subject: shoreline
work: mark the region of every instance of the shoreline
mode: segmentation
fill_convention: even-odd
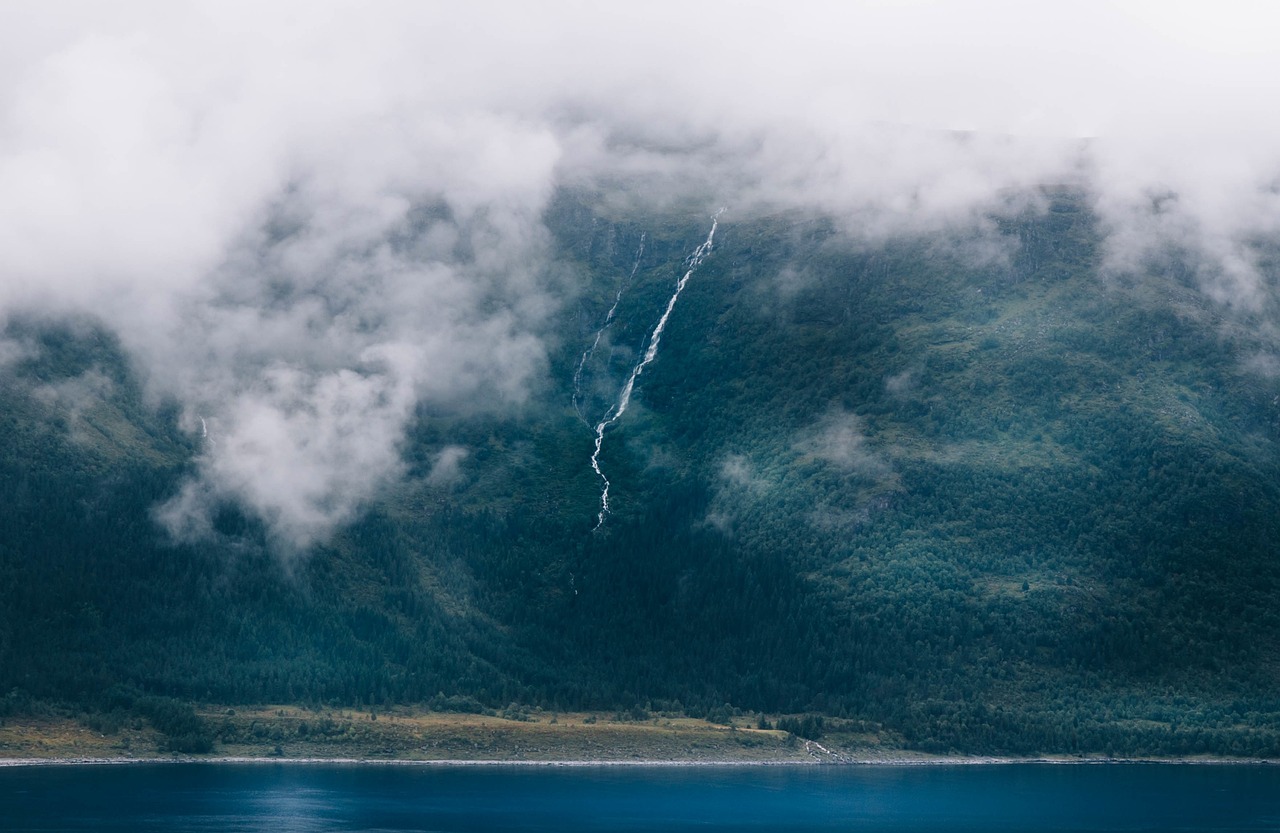
[[[718,724],[690,717],[659,715],[635,722],[601,713],[539,713],[508,716],[425,712],[407,709],[380,713],[349,710],[312,711],[289,706],[262,705],[235,709],[207,706],[198,712],[209,748],[177,752],[163,733],[138,718],[98,727],[68,715],[17,718],[0,723],[0,768],[31,766],[111,766],[133,764],[267,764],[347,766],[522,767],[635,767],[850,766],[907,767],[930,766],[1149,764],[1255,766],[1280,764],[1280,759],[1199,755],[1118,755],[1101,752],[1024,755],[933,753],[906,748],[903,738],[880,732],[830,731],[820,741],[805,739],[780,729]]]
[[[612,760],[446,759],[429,760],[337,757],[176,756],[131,757],[0,758],[0,768],[33,767],[213,764],[253,765],[434,767],[449,768],[461,767],[638,768],[697,768],[792,767],[801,768],[983,766],[1038,765],[1051,766],[1110,765],[1269,766],[1280,766],[1280,761],[1268,759],[1226,758],[1160,758],[1056,757],[1050,756],[1028,757],[981,756],[897,757],[834,760],[744,760],[616,759]]]

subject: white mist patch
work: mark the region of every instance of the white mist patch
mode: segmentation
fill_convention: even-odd
[[[885,390],[895,396],[904,396],[913,390],[917,383],[915,369],[909,368],[900,372],[886,377],[884,382]]]
[[[642,232],[632,268],[626,278],[620,285],[616,293],[614,301],[607,313],[604,322],[596,332],[592,343],[582,355],[574,373],[573,384],[572,404],[580,420],[587,425],[591,425],[584,414],[580,402],[582,379],[584,370],[594,355],[604,334],[612,324],[623,295],[634,279],[644,253],[646,234]]]
[[[744,491],[754,495],[761,495],[769,489],[769,481],[758,474],[747,456],[739,454],[729,454],[721,463],[718,473],[720,480],[739,491]]]
[[[201,439],[194,474],[155,515],[179,538],[209,534],[217,507],[233,502],[264,522],[280,548],[298,552],[327,537],[400,474],[405,427],[419,403],[440,404],[469,413],[519,404],[546,366],[540,332],[552,304],[547,293],[547,235],[540,216],[553,187],[561,146],[545,124],[421,79],[438,76],[422,45],[397,30],[398,15],[322,15],[303,33],[289,13],[263,9],[250,27],[236,10],[182,8],[162,15],[127,3],[118,14],[61,17],[25,43],[11,26],[1,38],[16,47],[0,63],[0,318],[34,311],[53,318],[88,315],[116,335],[155,402],[174,397],[183,405],[182,427]]]
[[[846,532],[868,521],[873,512],[887,509],[891,504],[889,495],[901,489],[900,479],[892,463],[894,449],[885,447],[868,435],[864,420],[856,414],[841,408],[833,407],[797,436],[792,448],[802,465],[820,460],[823,470],[807,475],[810,479],[823,482],[817,493],[829,496],[814,502],[805,518],[813,528],[828,532]],[[886,381],[898,381],[900,390],[906,390],[911,383],[908,371]]]
[[[33,392],[34,396],[45,403],[73,413],[84,410],[109,395],[114,387],[113,382],[99,370],[95,368],[86,371],[80,375],[57,382],[38,386]]]
[[[891,473],[892,468],[887,458],[873,447],[865,433],[865,427],[861,418],[853,413],[837,409],[828,413],[798,439],[795,444],[796,452],[822,460],[840,471],[873,479],[881,478]]]
[[[37,352],[31,345],[19,340],[0,337],[0,371],[5,371],[14,365],[37,354]]]
[[[178,392],[188,407],[190,429],[206,437],[195,478],[157,515],[178,538],[208,533],[211,513],[222,502],[233,500],[266,522],[274,538],[286,548],[300,552],[352,519],[382,486],[402,475],[401,446],[409,420],[420,402],[442,404],[472,412],[518,404],[545,365],[544,347],[534,334],[549,306],[542,297],[545,238],[534,218],[543,194],[531,194],[529,204],[483,204],[468,215],[449,202],[380,199],[362,208],[333,195],[304,191],[288,195],[275,212],[275,226],[238,244],[228,261],[208,276],[200,294],[173,298],[174,313],[162,328],[125,330],[124,344],[149,359],[152,383]],[[453,455],[437,473],[442,482],[460,459]]]
[[[445,446],[437,455],[426,479],[428,485],[439,488],[450,487],[463,481],[462,462],[471,454],[467,448],[455,445]]]
[[[642,358],[635,366],[624,384],[616,404],[595,427],[594,449],[590,459],[591,468],[602,481],[601,505],[595,530],[603,525],[605,517],[609,512],[609,494],[611,483],[600,467],[599,461],[606,429],[620,419],[628,408],[636,381],[650,363],[656,358],[666,325],[679,297],[695,271],[712,249],[719,216],[725,210],[721,208],[712,218],[711,228],[706,239],[687,259],[687,270],[678,281],[663,313],[648,340],[648,346]]]
[[[770,475],[777,475],[776,470],[768,473],[761,470],[761,465],[746,454],[730,453],[725,455],[713,469],[714,476],[711,482],[713,489],[713,498],[702,522],[722,535],[731,536],[736,533],[740,525],[750,520],[776,493],[777,483]]]
[[[74,442],[83,443],[89,441],[90,435],[84,422],[86,413],[99,405],[113,393],[115,386],[111,379],[94,367],[79,375],[56,382],[37,386],[32,391],[32,397],[65,416],[69,430],[69,436]]]
[[[200,478],[185,485],[180,495],[159,511],[166,524],[178,534],[207,531],[209,502],[206,497],[235,497],[256,511],[284,543],[301,550],[330,532],[334,526],[348,520],[383,480],[399,472],[398,442],[401,428],[414,404],[411,387],[382,376],[367,376],[346,369],[318,376],[279,365],[264,372],[261,387],[239,394],[221,415],[222,430],[217,448],[202,460]]]
[[[1241,368],[1264,379],[1271,380],[1280,378],[1280,357],[1271,353],[1258,352],[1246,357],[1241,361]]]
[[[1103,271],[1113,275],[1161,274],[1173,256],[1191,270],[1199,289],[1216,303],[1245,313],[1258,312],[1265,304],[1268,293],[1261,263],[1268,258],[1269,243],[1280,230],[1280,196],[1273,183],[1215,181],[1212,186],[1171,174],[1165,180],[1167,186],[1133,185],[1134,190],[1126,194],[1117,187],[1103,193],[1097,207],[1105,231]],[[1275,175],[1280,178],[1280,164]]]
[[[712,192],[732,200],[740,217],[793,208],[829,213],[842,228],[865,241],[988,227],[990,215],[1043,207],[1024,195],[1044,184],[1072,185],[1095,198],[1113,271],[1149,269],[1152,254],[1171,240],[1196,251],[1195,276],[1206,294],[1245,313],[1264,308],[1258,237],[1280,232],[1280,115],[1280,52],[1270,47],[1262,6],[1192,13],[1188,4],[1137,4],[1127,10],[1095,0],[1059,7],[1001,2],[795,4],[784,16],[768,4],[608,4],[586,13],[578,3],[356,4],[321,2],[0,4],[0,314],[91,315],[116,334],[156,398],[177,397],[194,433],[199,413],[209,431],[193,479],[162,514],[178,532],[205,528],[213,502],[234,499],[298,547],[323,538],[401,470],[396,452],[414,401],[483,409],[519,402],[544,367],[542,340],[549,305],[542,211],[555,184],[585,184],[613,200],[662,209]],[[653,356],[682,282],[613,409],[597,425],[592,467],[603,481],[601,523],[608,508],[608,482],[598,464],[606,429],[623,415],[636,380]],[[969,258],[998,263],[1003,250],[982,243]]]

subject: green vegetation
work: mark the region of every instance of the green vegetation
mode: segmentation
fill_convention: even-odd
[[[836,760],[894,761],[925,756],[906,756],[896,748],[896,739],[871,733],[856,725],[842,726],[824,737],[821,750],[782,730],[762,730],[744,725],[720,725],[672,714],[652,714],[643,720],[597,713],[551,713],[533,708],[516,720],[493,714],[430,713],[400,706],[385,712],[280,706],[258,706],[233,709],[207,709],[198,714],[213,742],[213,753],[219,757],[447,761],[657,761],[822,762]],[[189,758],[193,753],[174,749],[168,738],[143,721],[132,721],[104,731],[93,718],[77,722],[63,715],[28,716],[0,725],[0,758],[139,760]]]
[[[586,197],[562,194],[547,215],[564,268],[584,289],[562,307],[550,375],[530,406],[504,417],[421,411],[405,447],[409,476],[334,539],[299,559],[270,553],[261,524],[232,506],[222,507],[215,541],[170,543],[150,516],[194,463],[194,441],[178,429],[173,404],[148,404],[119,345],[88,322],[15,321],[7,335],[28,346],[0,388],[0,686],[0,720],[53,705],[83,710],[108,729],[140,718],[182,752],[225,741],[184,703],[289,703],[328,708],[419,706],[454,714],[586,711],[731,720],[740,710],[777,716],[777,730],[812,739],[839,727],[866,726],[922,751],[980,753],[1280,756],[1280,381],[1258,361],[1280,350],[1262,312],[1233,313],[1204,298],[1175,257],[1159,274],[1107,278],[1087,197],[1056,190],[1045,212],[994,222],[1002,256],[967,238],[855,243],[828,219],[786,215],[723,222],[715,251],[690,282],[626,418],[609,431],[602,457],[617,511],[593,534],[600,485],[587,465],[593,436],[571,408],[573,372],[646,233],[645,255],[599,360],[584,375],[587,413],[602,415],[670,294],[683,257],[706,236],[705,217],[610,216]],[[428,480],[433,454],[450,443],[468,448],[460,482],[443,487]]]

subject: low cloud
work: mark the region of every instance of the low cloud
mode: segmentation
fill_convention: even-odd
[[[181,305],[169,332],[149,331],[141,348],[144,355],[165,355],[150,364],[153,381],[181,392],[189,411],[213,426],[194,481],[161,514],[177,533],[204,528],[208,520],[190,516],[217,504],[200,496],[235,499],[247,504],[293,547],[304,548],[348,520],[384,484],[401,474],[400,443],[417,404],[424,401],[470,409],[501,408],[521,401],[545,362],[543,347],[534,334],[541,317],[539,261],[544,260],[537,235],[507,235],[501,225],[510,220],[495,210],[467,218],[441,209],[439,218],[419,218],[408,201],[393,222],[361,233],[308,225],[282,241],[267,240],[210,275],[211,296]]]
[[[31,345],[17,339],[7,338],[0,336],[0,372],[6,371],[23,360],[31,357],[36,354],[35,348]]]
[[[915,388],[917,383],[917,374],[914,368],[908,369],[892,375],[885,378],[885,390],[893,396],[902,396],[907,394]]]
[[[713,496],[703,521],[708,526],[727,536],[735,534],[740,524],[758,513],[762,501],[767,501],[774,492],[774,483],[763,473],[752,459],[743,454],[728,454],[723,457],[715,470],[715,478],[712,484]]]
[[[49,384],[38,385],[32,389],[31,396],[65,417],[70,436],[74,442],[86,442],[88,438],[84,421],[86,413],[101,403],[113,393],[115,386],[111,379],[95,368],[73,377]]]
[[[470,454],[469,450],[460,446],[447,446],[436,455],[434,462],[426,480],[429,485],[436,487],[449,487],[461,482],[463,478],[462,463]]]
[[[833,410],[823,417],[796,442],[796,450],[803,455],[814,457],[825,462],[843,473],[858,475],[873,480],[889,475],[893,470],[887,458],[872,446],[865,433],[862,420],[855,414],[841,410]]]
[[[625,207],[731,208],[736,219],[789,207],[825,212],[857,239],[986,230],[970,259],[997,263],[1008,251],[992,232],[989,216],[1041,210],[1034,186],[1067,183],[1091,193],[1105,229],[1107,268],[1116,273],[1150,270],[1171,242],[1186,250],[1199,288],[1230,310],[1259,311],[1266,288],[1258,241],[1280,230],[1280,117],[1263,105],[1280,94],[1280,61],[1269,40],[1269,5],[1240,3],[1208,13],[1189,4],[1085,2],[1057,10],[1005,0],[790,4],[630,4],[587,9],[578,3],[381,4],[95,3],[67,1],[0,9],[0,318],[25,313],[95,317],[118,336],[154,397],[177,397],[192,432],[202,417],[209,430],[194,476],[158,514],[179,535],[201,535],[219,502],[237,501],[293,549],[322,540],[399,475],[406,424],[420,403],[498,410],[521,402],[545,374],[549,315],[571,287],[553,275],[542,212],[557,186],[589,185]],[[820,460],[870,475],[885,466],[849,415],[834,418],[806,442]],[[0,344],[0,365],[15,354]]]
[[[732,454],[725,457],[719,468],[719,477],[722,482],[736,491],[744,492],[754,496],[758,496],[768,491],[771,484],[767,479],[758,474],[754,466],[746,455]]]
[[[1255,353],[1244,358],[1241,364],[1245,371],[1268,380],[1280,379],[1280,357],[1270,353]]]

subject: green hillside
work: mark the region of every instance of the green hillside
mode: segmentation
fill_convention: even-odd
[[[135,710],[154,718],[164,698],[215,703],[415,704],[456,711],[522,705],[564,710],[656,709],[717,718],[736,709],[795,715],[861,722],[900,734],[911,747],[939,752],[1280,755],[1280,374],[1266,372],[1280,346],[1263,310],[1238,312],[1208,300],[1176,253],[1144,275],[1110,275],[1088,194],[1048,189],[1046,210],[990,220],[986,230],[867,241],[832,218],[794,213],[722,217],[712,253],[690,278],[625,416],[606,430],[599,463],[611,482],[611,513],[595,531],[601,482],[589,465],[595,436],[711,222],[704,210],[623,213],[602,197],[562,191],[544,216],[565,290],[547,334],[550,365],[529,403],[495,415],[421,407],[402,450],[408,471],[353,523],[303,556],[276,553],[261,523],[233,504],[219,508],[214,539],[172,543],[152,517],[194,465],[200,442],[178,428],[176,403],[154,401],[117,341],[92,321],[15,319],[6,337],[23,347],[0,385],[0,694],[0,714],[62,703],[99,714]],[[457,475],[442,479],[433,467],[445,448],[457,447]],[[615,318],[588,359],[581,361],[622,288]]]

